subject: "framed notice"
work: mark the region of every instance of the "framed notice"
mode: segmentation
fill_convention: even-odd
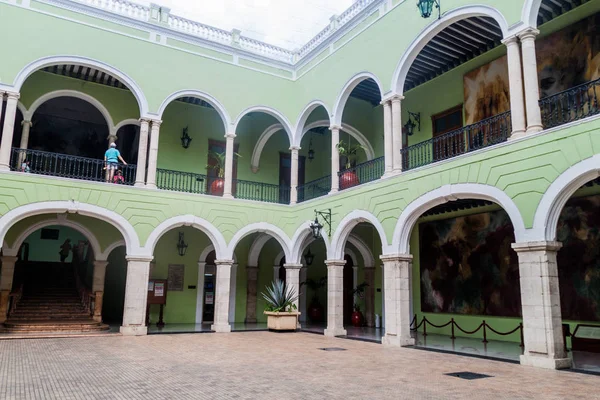
[[[163,282],[156,282],[154,286],[154,296],[157,297],[164,297],[165,295],[165,287]]]
[[[183,291],[184,285],[184,265],[180,264],[170,264],[168,267],[168,291]]]
[[[205,304],[210,305],[214,304],[214,293],[212,292],[206,292],[205,303]]]

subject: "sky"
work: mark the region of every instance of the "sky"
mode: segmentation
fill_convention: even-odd
[[[234,28],[241,29],[242,35],[291,50],[298,48],[305,44],[329,23],[329,18],[334,14],[339,15],[352,4],[354,0],[155,0],[151,2],[171,8],[171,13],[180,16],[229,31]],[[142,0],[132,0],[135,2],[149,5],[150,1]]]

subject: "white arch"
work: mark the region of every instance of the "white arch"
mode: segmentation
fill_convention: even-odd
[[[351,259],[354,267],[359,267],[358,259],[356,256],[356,255],[353,250],[349,248],[345,248],[344,255],[345,256],[341,258],[344,259],[347,254]]]
[[[360,72],[352,77],[344,86],[337,98],[333,110],[332,121],[332,125],[341,126],[342,122],[342,117],[345,105],[351,93],[358,84],[365,80],[370,79],[374,80],[380,91],[381,98],[384,97],[383,87],[379,79],[373,74],[369,72]]]
[[[263,247],[273,237],[267,234],[262,234],[257,237],[254,241],[250,247],[249,251],[248,260],[248,266],[258,266],[258,260]]]
[[[533,227],[528,240],[532,241],[541,240],[553,241],[556,240],[556,232],[559,218],[562,211],[567,202],[576,191],[582,186],[590,181],[600,177],[600,153],[591,157],[574,165],[562,173],[549,187],[544,194],[536,210]]]
[[[266,128],[264,132],[260,136],[254,147],[251,159],[251,168],[254,173],[258,172],[259,168],[260,157],[265,146],[269,139],[276,133],[284,129],[283,124],[277,123]]]
[[[456,22],[470,17],[485,16],[493,18],[499,25],[502,31],[503,37],[507,37],[508,29],[508,23],[502,14],[495,8],[483,5],[475,5],[471,6],[465,6],[454,9],[445,13],[441,19],[435,20],[424,29],[412,42],[404,52],[401,59],[394,72],[391,84],[392,91],[399,95],[403,94],[405,81],[409,70],[415,60],[423,48],[439,33],[444,29]]]
[[[274,266],[278,266],[280,265],[282,260],[285,256],[285,252],[283,250],[279,252],[275,258],[273,265]],[[287,259],[286,260],[287,262]]]
[[[102,260],[107,260],[109,256],[116,248],[120,247],[125,246],[125,242],[123,240],[119,240],[112,243],[108,246],[102,254]]]
[[[421,196],[410,203],[401,214],[394,231],[392,246],[388,250],[390,254],[396,253],[405,254],[409,254],[410,250],[410,238],[414,225],[424,212],[436,206],[450,201],[454,201],[460,199],[474,199],[491,201],[501,206],[509,216],[514,228],[516,242],[522,241],[525,236],[525,225],[520,212],[518,208],[511,198],[503,191],[493,186],[480,184],[455,184],[451,185],[446,185],[431,191]]]
[[[226,135],[228,133],[228,129],[231,124],[231,119],[227,111],[223,105],[217,100],[212,96],[204,92],[197,90],[181,90],[172,94],[165,99],[162,103],[157,114],[161,119],[167,106],[172,102],[179,98],[186,97],[191,97],[198,98],[205,101],[211,105],[217,112],[220,116],[224,125],[225,133]]]
[[[300,114],[295,127],[294,132],[294,140],[293,145],[299,147],[301,142],[302,137],[306,131],[305,128],[306,122],[314,110],[319,107],[323,107],[329,117],[331,114],[325,103],[319,100],[314,100],[307,105]],[[327,127],[331,126],[331,122],[329,119],[327,122]]]
[[[364,267],[371,268],[375,266],[375,260],[373,255],[371,251],[368,246],[361,238],[354,234],[350,234],[348,238],[347,242],[351,244],[358,250],[361,255],[362,259],[363,259]]]
[[[542,0],[525,0],[522,11],[521,21],[528,27],[537,28],[537,22],[539,11],[541,6]]]
[[[21,113],[25,121],[25,115],[27,115],[28,111],[26,107],[25,107],[21,101],[18,101],[17,106],[17,108]]]
[[[388,243],[384,228],[376,217],[368,211],[360,210],[354,210],[345,216],[340,222],[333,236],[330,257],[333,259],[342,259],[346,243],[347,240],[352,230],[360,223],[366,222],[372,224],[378,232],[382,245],[383,254],[388,245]]]
[[[312,237],[312,232],[309,227],[312,221],[309,220],[302,224],[296,231],[291,241],[291,256],[286,258],[286,262],[296,264],[302,264],[302,254],[305,248],[314,240]],[[330,253],[330,247],[331,247],[329,239],[326,234],[322,234],[322,239],[325,245],[326,249],[326,254],[329,255]]]
[[[80,223],[63,218],[56,217],[48,220],[41,221],[25,229],[17,238],[14,242],[12,248],[3,248],[3,254],[8,255],[16,255],[23,242],[32,234],[40,229],[50,226],[61,226],[68,227],[77,231],[83,235],[89,242],[94,254],[95,260],[100,261],[105,261],[104,253],[102,253],[100,244],[95,235],[86,227]],[[120,241],[124,244],[124,241]]]
[[[202,251],[199,257],[199,262],[205,262],[205,261],[207,257],[211,252],[215,250],[214,245],[212,244],[210,244]],[[236,263],[237,261],[237,257],[235,253],[233,255],[233,259]]]
[[[135,119],[131,118],[133,119],[126,119],[122,121],[121,121],[115,126],[114,131],[115,135],[119,130],[121,127],[128,125],[133,125],[140,126],[140,123],[139,119]]]
[[[39,107],[50,100],[61,97],[73,97],[87,102],[96,108],[104,117],[108,126],[109,134],[115,134],[116,130],[110,113],[102,103],[92,96],[82,92],[74,90],[57,90],[45,94],[41,96],[33,102],[26,114],[24,116],[24,120],[31,120]]]
[[[293,131],[292,126],[288,119],[280,112],[274,108],[263,106],[255,106],[246,109],[237,117],[233,126],[233,132],[236,133],[239,124],[243,117],[247,115],[248,113],[259,112],[265,113],[275,118],[281,124],[287,135],[291,146],[293,142]]]
[[[231,240],[227,249],[226,256],[230,259],[232,257],[236,247],[243,238],[250,234],[258,232],[267,234],[269,235],[279,242],[286,256],[286,260],[290,259],[290,247],[289,245],[290,241],[286,234],[279,228],[271,224],[263,222],[258,223],[254,223],[246,226],[238,231]]]
[[[122,216],[110,210],[94,205],[72,201],[50,201],[33,203],[18,207],[4,214],[0,219],[0,242],[3,242],[5,236],[9,229],[16,223],[21,220],[31,216],[43,214],[54,214],[71,213],[93,217],[111,224],[122,234],[125,241],[128,255],[133,256],[143,255],[142,251],[136,231],[130,223]]]
[[[189,214],[173,217],[159,224],[152,232],[148,238],[144,247],[145,256],[153,256],[155,247],[159,240],[164,234],[173,229],[184,226],[189,226],[198,229],[206,234],[215,248],[217,259],[226,259],[227,250],[226,242],[220,231],[209,222],[201,218]]]
[[[75,65],[94,68],[115,77],[125,85],[133,94],[137,101],[140,112],[140,116],[145,116],[149,111],[148,103],[146,98],[138,84],[126,74],[120,70],[106,63],[86,57],[78,56],[61,55],[55,56],[44,57],[30,63],[21,70],[17,75],[13,83],[14,88],[19,91],[27,78],[35,72],[49,66],[62,64]]]

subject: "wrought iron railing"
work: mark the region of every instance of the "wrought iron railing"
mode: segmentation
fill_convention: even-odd
[[[465,153],[483,148],[506,141],[510,135],[511,131],[511,116],[510,111],[485,119],[474,124],[463,127],[428,140],[402,149],[402,164],[403,170],[407,170],[412,169],[457,156]]]
[[[329,175],[309,182],[297,187],[298,197],[298,202],[305,201],[323,196],[329,193],[331,189],[331,175]]]
[[[157,168],[156,179],[156,184],[159,189],[183,192],[201,194],[207,194],[207,184],[208,180],[206,175],[189,172],[185,172],[173,170]]]
[[[588,117],[600,113],[598,101],[598,93],[600,90],[600,79],[597,79],[544,98],[540,100],[540,106],[544,128],[550,128]]]
[[[27,173],[54,176],[91,181],[106,182],[110,181],[106,162],[103,160],[43,151],[26,149],[13,148],[11,158],[11,170]],[[135,181],[136,165],[129,165],[118,164],[115,171],[113,178],[110,183],[129,185],[133,185]],[[120,176],[116,171],[120,171]]]
[[[356,166],[338,172],[340,189],[342,190],[379,179],[380,179],[384,172],[385,168],[384,161],[384,157],[380,157],[356,165]]]
[[[257,182],[236,179],[232,181],[232,190],[235,198],[282,204],[289,204],[290,200],[290,187],[258,182]]]

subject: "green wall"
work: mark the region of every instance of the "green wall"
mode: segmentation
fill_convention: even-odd
[[[44,229],[55,229],[59,231],[59,236],[57,240],[41,239],[41,229],[34,232],[23,242],[29,244],[29,261],[50,262],[60,262],[60,256],[59,254],[60,248],[67,239],[71,239],[71,246],[74,247],[81,241],[86,241],[87,239],[79,232],[69,227],[61,226],[49,226]],[[71,262],[73,257],[72,252],[70,252],[66,262]]]

